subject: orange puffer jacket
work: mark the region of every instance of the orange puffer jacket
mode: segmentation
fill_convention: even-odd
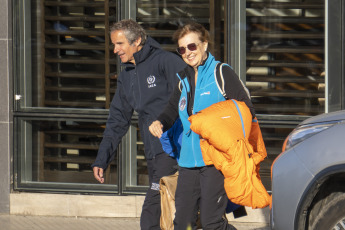
[[[200,135],[201,139],[200,143],[204,161],[206,165],[213,165],[222,172],[225,178],[224,183],[225,189],[228,197],[233,203],[254,208],[263,208],[271,204],[271,197],[267,192],[261,181],[259,174],[260,162],[263,161],[267,154],[259,125],[256,119],[253,120],[249,109],[244,102],[240,102],[235,100],[226,100],[212,105],[196,114],[190,116],[191,128],[194,132]]]

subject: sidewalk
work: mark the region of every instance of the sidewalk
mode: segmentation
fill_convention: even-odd
[[[109,229],[118,230],[140,230],[139,223],[139,218],[94,218],[74,217],[76,218],[68,217],[38,216],[5,215],[4,215],[0,215],[0,229],[13,230],[81,230]],[[267,224],[259,223],[246,223],[234,222],[230,224],[232,224],[239,230],[270,230],[269,226]]]

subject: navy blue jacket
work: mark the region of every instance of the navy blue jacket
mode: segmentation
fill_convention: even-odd
[[[151,159],[156,155],[163,152],[162,145],[159,138],[153,137],[148,128],[151,123],[156,120],[158,116],[168,102],[175,86],[179,80],[175,74],[187,66],[180,57],[173,53],[161,49],[159,44],[149,36],[146,42],[141,50],[134,54],[135,64],[129,63],[125,63],[121,64],[126,68],[120,74],[118,78],[116,92],[110,106],[109,115],[101,144],[100,144],[96,160],[92,165],[92,168],[96,166],[105,169],[113,159],[119,143],[128,130],[130,125],[132,116],[134,111],[138,112],[139,122],[139,127],[144,144],[146,159]]]

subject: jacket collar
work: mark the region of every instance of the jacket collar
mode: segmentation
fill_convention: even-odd
[[[201,73],[209,68],[211,64],[214,60],[214,58],[212,54],[208,52],[207,54],[207,58],[203,61],[201,65],[198,66],[198,72]],[[184,79],[186,76],[190,78],[191,76],[195,74],[194,68],[192,66],[188,65],[187,65],[184,70],[183,70],[178,73],[181,79]]]

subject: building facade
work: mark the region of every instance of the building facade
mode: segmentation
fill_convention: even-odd
[[[133,117],[131,127],[118,148],[116,157],[107,170],[105,184],[98,184],[94,178],[90,165],[95,159],[107,118],[109,105],[116,90],[116,80],[121,69],[118,58],[113,54],[108,29],[110,24],[121,19],[132,18],[141,24],[151,36],[159,42],[164,49],[174,52],[176,45],[171,41],[171,36],[178,26],[189,20],[193,20],[202,24],[209,30],[211,37],[211,53],[218,59],[231,65],[250,91],[269,156],[261,165],[260,173],[266,189],[270,191],[270,165],[280,152],[284,139],[299,122],[311,116],[344,108],[344,28],[345,4],[343,0],[191,0],[187,1],[153,0],[50,0],[0,0],[3,6],[1,10],[0,45],[2,54],[0,58],[0,122],[1,142],[0,157],[0,212],[8,214],[28,193],[76,195],[86,197],[97,196],[124,197],[142,197],[148,187],[147,174],[142,142],[137,125],[137,116]]]

